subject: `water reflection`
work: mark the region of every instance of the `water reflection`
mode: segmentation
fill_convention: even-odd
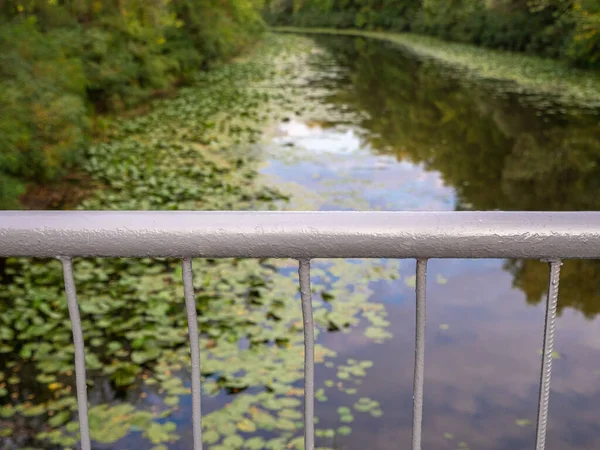
[[[466,83],[448,69],[415,59],[390,45],[350,38],[318,38],[318,44],[328,51],[319,53],[314,62],[315,76],[306,92],[327,92],[320,99],[326,112],[281,123],[271,145],[269,165],[264,172],[292,184],[297,196],[290,209],[481,210],[600,210],[600,130],[597,113],[507,93],[502,85]],[[545,298],[548,276],[548,265],[536,261],[462,260],[430,261],[425,387],[424,448],[447,449],[463,448],[508,450],[532,448],[534,443]],[[597,314],[600,310],[600,263],[596,261],[569,261],[563,265],[547,449],[577,449],[600,448],[600,344]],[[409,279],[414,273],[414,261],[403,261],[398,282],[372,283],[373,300],[386,304],[392,339],[376,346],[360,331],[321,334],[319,340],[337,352],[339,361],[370,358],[374,363],[359,392],[380,402],[385,413],[382,418],[360,417],[354,422],[352,435],[321,443],[344,449],[402,449],[410,443],[414,346],[414,290]],[[344,397],[331,394],[328,402],[316,404],[321,427],[339,427],[337,409]],[[336,379],[335,372],[319,366],[316,384]]]
[[[446,285],[429,284],[429,293],[424,418],[424,448],[455,449],[463,441],[472,449],[531,449],[535,438],[535,422],[539,375],[539,356],[544,311],[542,305],[532,308],[524,305],[522,292],[510,288],[510,275],[490,266],[485,270],[451,277]],[[329,337],[328,343],[339,352],[339,357],[371,358],[376,364],[360,391],[384,404],[385,415],[381,420],[360,424],[344,448],[370,448],[387,449],[398,448],[398,443],[410,442],[412,391],[412,362],[414,354],[414,294],[406,287],[403,292],[407,302],[388,306],[389,319],[393,324],[394,339],[376,348],[345,340],[343,336]],[[548,449],[600,448],[600,390],[597,385],[599,348],[597,327],[591,325],[579,314],[567,310],[559,320],[557,348],[559,352],[554,367]],[[433,271],[443,269],[443,263],[438,262]]]
[[[295,194],[287,209],[338,209],[425,210],[495,209],[568,210],[600,209],[597,197],[599,141],[598,115],[508,94],[495,84],[481,85],[463,82],[450,71],[410,57],[381,43],[349,39],[324,39],[315,49],[314,78],[301,86],[308,98],[315,99],[322,109],[280,123],[266,149],[269,161],[264,173],[291,187]],[[425,389],[424,448],[447,449],[461,448],[510,450],[533,447],[538,386],[544,295],[547,283],[547,266],[535,261],[462,260],[430,261]],[[381,418],[357,413],[350,437],[321,438],[318,444],[340,449],[392,449],[408,447],[411,429],[414,325],[414,261],[401,261],[398,281],[371,282],[368,295],[376,303],[385,303],[393,339],[375,345],[359,326],[348,332],[319,333],[318,342],[336,351],[339,364],[351,358],[374,362],[355,395],[380,401],[384,414]],[[600,269],[598,261],[577,261],[564,264],[561,286],[555,367],[553,377],[548,449],[600,448],[600,322]],[[89,393],[92,403],[126,400],[152,410],[162,407],[164,395],[150,384],[118,393],[107,379],[99,379]],[[341,424],[337,408],[348,404],[348,395],[331,388],[326,402],[317,402],[318,427],[337,429]],[[190,397],[182,396],[178,411],[170,418],[177,422],[181,440],[169,448],[190,448]],[[236,397],[225,392],[202,398],[205,415],[252,391],[248,390]],[[333,367],[317,365],[317,386],[345,384]],[[117,443],[97,448],[139,448],[139,433],[133,433]],[[344,265],[345,279],[359,284],[375,272],[352,272],[351,265]],[[343,298],[348,296],[345,287],[331,304],[344,306]],[[29,422],[18,425],[26,431],[42,423]],[[189,386],[189,373],[180,374],[185,386]],[[17,394],[23,400],[31,393],[25,389]],[[362,295],[367,286],[360,285],[357,292]],[[325,267],[315,261],[315,270]]]
[[[461,79],[448,69],[407,56],[391,45],[360,39],[328,38],[319,40],[346,70],[347,75],[341,79],[325,81],[329,87],[336,87],[326,101],[361,111],[358,126],[368,131],[362,135],[372,152],[396,157],[400,161],[411,161],[439,174],[444,183],[454,189],[456,210],[528,210],[573,211],[600,210],[600,112],[555,105],[548,101],[510,94],[499,84],[478,84]],[[589,319],[600,312],[600,263],[596,261],[566,262],[563,269],[559,310],[569,307],[581,310]],[[536,304],[543,298],[547,276],[547,266],[534,261],[507,262],[507,268],[513,276],[513,284],[526,294],[528,302]]]

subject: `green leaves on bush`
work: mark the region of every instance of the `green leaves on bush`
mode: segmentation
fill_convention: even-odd
[[[229,58],[254,41],[265,28],[253,0],[234,0],[226,2],[212,2],[205,0],[186,0],[174,2],[163,0],[104,2],[89,0],[73,2],[7,0],[0,3],[0,208],[17,208],[16,200],[24,191],[24,184],[30,181],[43,182],[56,179],[71,170],[83,157],[83,150],[90,131],[90,120],[94,111],[102,113],[130,107],[178,82],[189,81],[201,65]]]

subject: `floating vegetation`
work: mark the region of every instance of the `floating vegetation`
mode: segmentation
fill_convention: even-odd
[[[600,104],[600,76],[595,72],[571,68],[567,62],[554,60],[526,54],[481,48],[473,45],[448,42],[432,37],[409,33],[397,33],[354,30],[340,30],[324,28],[275,27],[276,31],[286,32],[343,35],[364,37],[382,40],[397,44],[420,57],[447,65],[458,72],[461,77],[484,81],[493,81],[494,87],[521,94],[539,94],[544,98],[550,98],[563,103],[581,107],[599,108]]]
[[[99,188],[77,208],[83,210],[254,210],[283,208],[287,197],[258,178],[260,155],[257,145],[269,125],[299,111],[299,82],[313,47],[309,39],[281,36],[268,38],[249,58],[197,75],[195,86],[181,90],[177,98],[159,101],[147,115],[129,119],[115,119],[105,141],[87,148],[85,167]],[[204,441],[214,450],[239,448],[258,449],[302,448],[303,346],[302,319],[294,261],[200,259],[194,262],[194,279],[201,339],[203,397],[217,405],[203,415]],[[174,415],[190,392],[188,368],[190,364],[180,262],[171,259],[139,259],[77,259],[74,264],[86,350],[92,440],[100,444],[112,444],[136,432],[146,441],[135,445],[161,450],[181,438]],[[71,333],[59,262],[8,258],[0,296],[0,433],[4,448],[20,448],[26,443],[72,448],[79,442]],[[369,262],[345,261],[321,261],[314,267],[313,294],[317,337],[323,332],[343,332],[364,323],[366,339],[382,342],[391,336],[384,306],[370,301],[369,282],[395,278],[397,266],[375,260]],[[317,399],[324,401],[332,388],[348,395],[348,408],[340,411],[340,425],[335,428],[317,428],[318,437],[348,436],[354,415],[349,408],[378,417],[384,414],[377,402],[364,397],[356,401],[361,378],[368,376],[371,361],[337,361],[336,353],[317,340],[315,362],[335,370],[337,381],[318,387]]]

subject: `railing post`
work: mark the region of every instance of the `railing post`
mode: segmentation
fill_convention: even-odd
[[[413,386],[413,417],[412,440],[412,450],[421,450],[423,406],[424,376],[424,362],[426,319],[426,288],[427,260],[422,259],[418,259],[416,263],[416,321],[415,344],[415,356]]]
[[[544,450],[545,446],[547,427],[549,403],[553,353],[554,349],[556,316],[561,262],[560,260],[553,260],[549,262],[550,271],[546,310],[543,343],[540,385],[536,438],[536,450]]]
[[[310,260],[299,260],[299,278],[303,318],[304,338],[304,418],[305,450],[314,450],[315,445],[314,432],[314,327],[312,307],[312,299],[310,281]]]
[[[193,430],[194,450],[202,450],[201,403],[201,381],[200,360],[199,337],[197,318],[196,303],[193,283],[192,262],[192,258],[184,258],[182,262],[182,274],[184,286],[184,293],[186,306],[188,326],[188,331],[190,343],[192,378],[191,382],[192,386],[192,412]]]
[[[63,257],[57,258],[62,262],[64,282],[68,305],[75,351],[75,365],[76,387],[78,406],[78,412],[80,431],[80,441],[82,450],[91,450],[91,443],[88,416],[87,388],[86,379],[85,356],[84,342],[80,316],[78,306],[71,258]]]

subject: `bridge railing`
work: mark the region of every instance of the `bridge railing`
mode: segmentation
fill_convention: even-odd
[[[171,257],[181,259],[191,355],[194,450],[202,449],[199,334],[192,274],[192,258],[292,258],[298,260],[302,310],[304,322],[304,429],[305,449],[314,450],[314,331],[310,284],[310,260],[316,258],[416,258],[416,321],[412,450],[421,450],[425,359],[426,293],[427,261],[433,258],[511,258],[544,260],[549,263],[549,279],[542,353],[536,441],[536,450],[543,450],[545,446],[561,259],[600,258],[600,213],[464,212],[200,212],[82,211],[40,212],[0,211],[0,257],[52,257],[62,260],[66,295],[73,333],[81,446],[83,450],[91,449],[89,425],[83,336],[73,274],[72,257]]]

